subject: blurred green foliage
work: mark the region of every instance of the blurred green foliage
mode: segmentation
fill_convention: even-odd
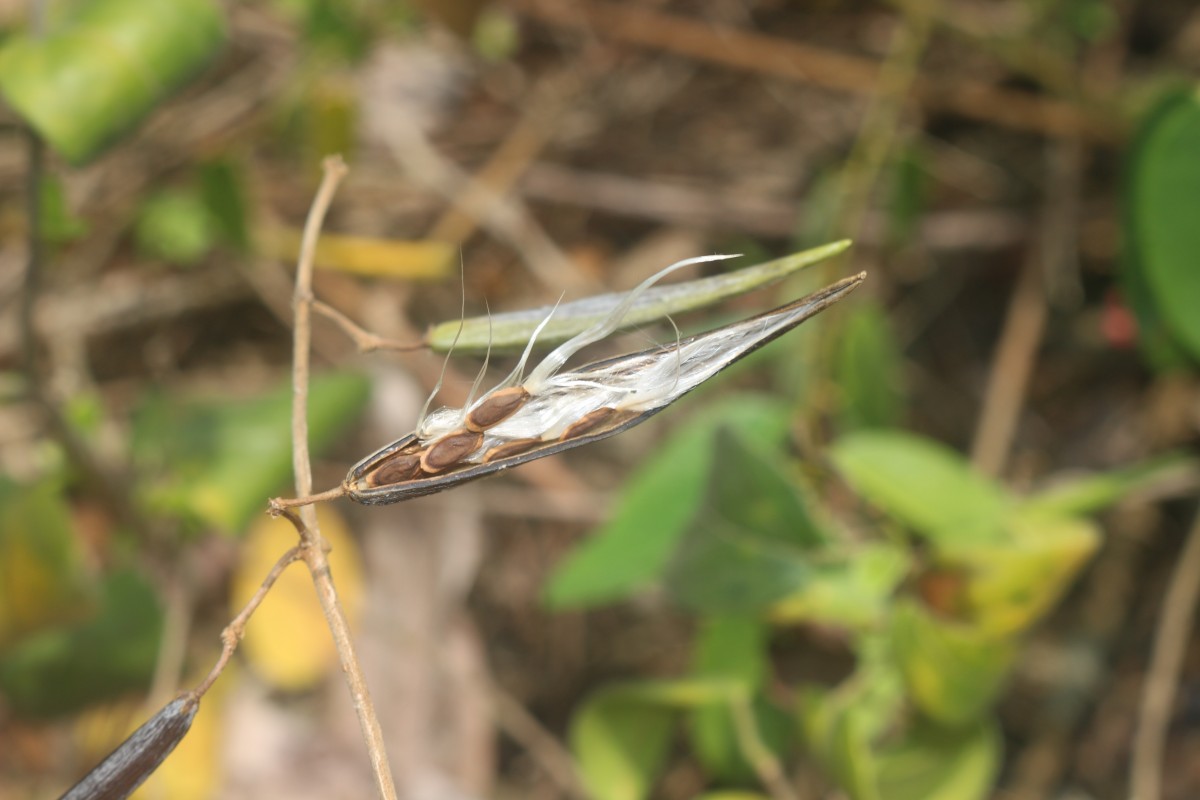
[[[190,399],[149,393],[134,419],[131,447],[141,480],[139,486],[145,506],[205,530],[216,530],[231,535],[240,535],[254,516],[263,512],[265,499],[285,486],[291,471],[291,383],[270,393],[247,399]],[[338,434],[355,421],[368,398],[369,384],[363,376],[347,372],[314,375],[309,392],[309,439],[313,451],[320,451],[336,440]]]
[[[135,224],[134,233],[137,244],[146,255],[179,265],[192,265],[199,261],[215,244],[216,226],[202,195],[192,188],[180,188],[161,191],[146,198],[143,202]]]
[[[679,430],[626,486],[613,519],[564,563],[550,584],[549,599],[558,606],[589,606],[614,601],[659,582],[675,602],[699,617],[692,676],[673,681],[628,681],[600,691],[577,710],[571,743],[591,792],[604,800],[650,798],[676,721],[685,722],[693,752],[717,787],[736,789],[762,768],[764,746],[780,762],[799,741],[853,800],[969,800],[989,795],[1001,760],[1000,735],[991,711],[1019,651],[1021,637],[1059,598],[1100,541],[1096,527],[1085,517],[1172,468],[1166,463],[1084,478],[1042,494],[1020,497],[979,474],[949,447],[894,429],[864,428],[836,439],[829,453],[841,479],[863,499],[856,523],[819,501],[834,478],[796,469],[782,453],[787,413],[765,397],[744,397],[712,407]],[[795,708],[781,707],[764,689],[772,631],[801,622],[844,633],[858,659],[854,672],[835,686],[805,684],[795,687],[802,699]]]
[[[0,692],[14,713],[28,717],[47,717],[69,714],[94,703],[115,698],[126,692],[146,688],[157,662],[163,615],[156,590],[137,571],[121,570],[106,575],[99,590],[99,599],[79,621],[65,625],[48,626],[23,637],[0,654]]]
[[[92,521],[102,529],[87,534],[72,516],[69,465],[61,465],[62,472],[25,487],[0,478],[0,691],[7,706],[22,717],[60,716],[147,686],[157,658],[162,616],[157,590],[137,571],[137,550],[146,544],[133,541],[131,532],[103,530],[112,522]],[[291,472],[290,384],[270,393],[245,399],[206,400],[149,393],[134,421],[130,452],[141,512],[174,528],[241,534],[253,518],[263,513],[267,498],[283,486]],[[319,452],[359,416],[369,389],[366,379],[350,373],[315,376],[310,395],[311,445]],[[116,562],[105,572],[92,565],[101,560]]]
[[[1126,280],[1143,332],[1143,345],[1152,360],[1167,366],[1178,363],[1171,346],[1175,341],[1187,351],[1193,365],[1200,357],[1200,251],[1200,225],[1196,224],[1200,191],[1200,86],[1169,95],[1144,118],[1130,157],[1126,185],[1125,210],[1128,230],[1125,271]]]
[[[96,0],[70,4],[66,13],[43,38],[30,34],[8,38],[0,49],[0,94],[60,153],[75,164],[86,162],[144,118],[159,102],[184,83],[211,59],[226,36],[221,6],[211,0],[181,0],[147,3],[136,0]]]

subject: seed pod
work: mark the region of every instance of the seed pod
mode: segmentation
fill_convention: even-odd
[[[485,431],[514,414],[529,398],[529,394],[523,386],[513,386],[496,391],[484,398],[470,410],[466,416],[465,427],[470,431],[478,432]]]
[[[427,473],[435,474],[450,468],[478,450],[483,441],[483,434],[479,432],[460,430],[443,436],[430,445],[420,456],[419,463],[422,470]]]
[[[545,371],[535,390],[509,414],[484,432],[456,429],[433,441],[421,458],[422,474],[393,484],[375,483],[368,477],[395,456],[415,452],[427,441],[414,432],[376,451],[352,467],[342,485],[346,495],[363,504],[386,504],[433,493],[552,454],[612,436],[642,422],[733,363],[850,294],[866,278],[863,272],[779,308],[666,346],[604,360],[567,372]]]
[[[185,696],[171,702],[141,726],[78,783],[62,796],[59,800],[119,800],[128,796],[151,775],[187,733],[198,708],[198,701],[191,697]]]

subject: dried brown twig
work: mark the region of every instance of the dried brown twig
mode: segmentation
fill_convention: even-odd
[[[1158,800],[1161,796],[1162,771],[1167,732],[1172,715],[1176,692],[1194,621],[1197,602],[1200,597],[1200,512],[1198,512],[1170,581],[1160,616],[1149,668],[1145,679],[1132,760],[1130,796],[1139,800]]]
[[[645,46],[743,70],[856,94],[872,94],[876,89],[880,66],[872,60],[776,37],[708,23],[627,4],[591,2],[553,3],[542,0],[509,0],[519,13],[562,28],[582,29],[625,42]],[[1048,136],[1080,137],[1110,143],[1124,139],[1122,121],[1104,117],[1059,99],[967,80],[948,80],[928,75],[918,75],[914,87],[915,100],[923,106],[1017,130],[1033,131]]]
[[[196,703],[208,690],[226,667],[244,634],[245,626],[280,576],[287,567],[302,557],[301,548],[297,546],[288,550],[280,557],[264,579],[259,588],[242,609],[221,632],[222,652],[217,661],[203,681],[188,693],[191,702]]]
[[[310,505],[300,509],[298,516],[283,512],[273,504],[273,512],[284,516],[296,526],[300,536],[301,557],[309,568],[346,677],[380,794],[387,800],[396,800],[396,792],[381,730],[349,631],[349,626],[337,595],[327,557],[328,544],[321,538],[314,508]],[[325,159],[323,166],[323,178],[306,221],[294,292],[293,403],[292,431],[295,484],[298,496],[309,495],[312,489],[312,470],[309,456],[307,410],[311,333],[313,257],[318,236],[333,195],[348,170],[339,155]]]

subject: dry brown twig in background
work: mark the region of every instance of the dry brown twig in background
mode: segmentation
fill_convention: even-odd
[[[501,197],[521,178],[547,144],[556,128],[557,118],[561,116],[570,98],[577,96],[582,92],[579,82],[573,74],[565,73],[540,82],[523,102],[524,111],[486,163],[472,178],[473,183]],[[465,242],[478,227],[479,217],[466,213],[467,209],[456,203],[441,216],[429,232],[429,238],[436,241],[459,245]]]
[[[995,351],[971,452],[972,463],[985,474],[995,476],[1002,473],[1009,454],[1034,370],[1037,352],[1041,344],[1049,311],[1045,275],[1053,272],[1055,266],[1071,259],[1078,240],[1074,217],[1069,211],[1077,206],[1082,159],[1079,142],[1066,141],[1050,145],[1047,155],[1050,178],[1047,183],[1046,207],[1038,239],[1021,270]]]
[[[572,29],[582,29],[624,41],[735,68],[857,94],[875,93],[880,66],[872,60],[778,38],[618,3],[581,2],[553,3],[542,0],[510,0],[510,4],[519,12],[549,24]],[[914,85],[916,100],[925,107],[950,112],[995,125],[1053,136],[1081,137],[1104,142],[1120,141],[1124,135],[1120,122],[1090,113],[1070,103],[1022,91],[1011,90],[977,82],[951,81],[920,75]]]
[[[526,751],[531,757],[559,787],[566,796],[575,800],[586,800],[589,796],[577,773],[574,760],[559,740],[546,730],[536,718],[516,699],[498,687],[492,687],[493,718],[497,726]]]
[[[242,609],[221,632],[222,653],[205,679],[189,693],[193,702],[197,702],[208,690],[226,667],[244,634],[245,626],[287,566],[302,558],[301,548],[297,546],[288,550],[280,557],[264,579],[259,588]]]
[[[389,122],[386,132],[386,144],[395,160],[409,177],[438,193],[456,209],[515,250],[531,273],[545,285],[569,289],[590,288],[590,283],[575,266],[571,260],[546,233],[517,199],[505,196],[464,171],[456,164],[442,155],[416,126],[406,119],[397,116]],[[447,227],[459,228],[458,223],[447,223]]]
[[[320,535],[314,506],[301,507],[298,515],[283,514],[296,526],[301,538],[301,556],[310,571],[346,677],[380,795],[387,800],[396,800],[396,792],[378,719],[370,697],[344,612],[339,601],[327,558],[328,545]],[[308,446],[307,408],[310,358],[312,304],[312,278],[315,249],[324,218],[337,187],[348,170],[340,156],[332,156],[323,161],[323,178],[306,221],[297,271],[294,295],[293,404],[292,432],[296,496],[305,497],[312,493],[312,472]]]
[[[1197,602],[1200,598],[1200,512],[1198,512],[1170,581],[1159,618],[1151,660],[1145,679],[1133,752],[1130,786],[1130,796],[1139,800],[1158,800],[1161,796],[1162,773],[1166,741],[1178,684],[1194,621]]]

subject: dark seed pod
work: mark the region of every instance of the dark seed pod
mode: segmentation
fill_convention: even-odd
[[[186,696],[171,702],[141,726],[78,783],[62,796],[59,800],[120,800],[127,797],[153,773],[187,733],[198,708],[198,701]]]
[[[467,414],[465,424],[466,428],[471,431],[480,432],[492,427],[515,413],[529,398],[529,392],[522,387],[516,386],[499,390],[486,397]]]
[[[479,448],[483,440],[483,433],[459,429],[444,436],[434,442],[421,454],[419,463],[422,470],[427,473],[434,474],[441,472],[460,462]]]

